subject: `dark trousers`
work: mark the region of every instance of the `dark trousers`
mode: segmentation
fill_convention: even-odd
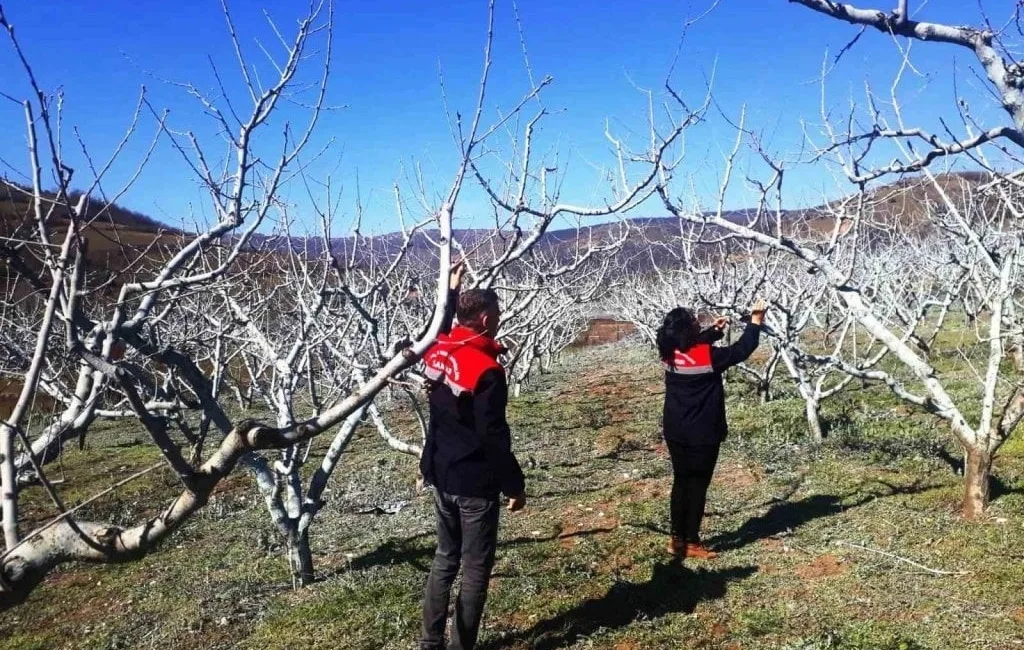
[[[666,440],[673,468],[673,485],[671,495],[671,531],[673,536],[683,538],[688,542],[699,543],[701,523],[704,515],[707,491],[718,459],[720,445],[688,445],[674,441]]]
[[[475,646],[487,593],[488,584],[495,557],[500,506],[496,499],[456,496],[435,490],[435,508],[437,523],[438,544],[427,583],[423,609],[423,621],[420,650],[443,650],[445,629],[452,586],[461,563],[462,581],[455,607],[455,619],[450,642],[447,646],[449,650],[470,650]]]

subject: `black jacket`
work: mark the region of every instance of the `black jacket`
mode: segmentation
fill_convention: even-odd
[[[424,450],[420,464],[421,473],[426,481],[445,493],[470,497],[497,498],[500,492],[510,497],[522,494],[525,486],[523,473],[511,449],[510,429],[506,420],[506,409],[508,394],[505,372],[495,359],[501,348],[494,340],[482,335],[474,335],[463,328],[450,329],[452,314],[446,314],[446,322],[438,344],[432,350],[440,346],[457,358],[463,355],[460,381],[465,381],[470,360],[483,361],[485,369],[473,379],[474,385],[462,387],[447,379],[443,372],[437,373],[429,394],[430,415]],[[453,291],[448,302],[453,305],[458,296]],[[429,350],[427,355],[429,379],[431,354]]]
[[[688,445],[711,445],[720,444],[728,434],[725,407],[725,398],[722,375],[725,370],[747,359],[758,346],[761,327],[752,323],[747,325],[740,339],[732,345],[724,347],[714,347],[707,343],[701,343],[686,351],[676,353],[679,358],[702,357],[697,353],[704,351],[704,356],[693,362],[692,371],[682,367],[674,368],[671,360],[666,360],[665,395],[663,418],[663,432],[666,440]]]

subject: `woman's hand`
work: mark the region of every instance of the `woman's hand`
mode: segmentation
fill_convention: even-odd
[[[728,317],[721,316],[716,318],[715,318],[711,326],[713,328],[721,331],[725,329],[728,325],[729,321]]]
[[[759,326],[763,324],[765,314],[768,309],[767,303],[762,299],[758,299],[751,308],[750,313],[750,322]]]

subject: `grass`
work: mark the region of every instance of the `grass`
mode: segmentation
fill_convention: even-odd
[[[1024,445],[1019,436],[1007,443],[996,464],[997,486],[988,521],[970,524],[958,518],[959,480],[942,456],[953,456],[944,427],[925,416],[904,411],[879,389],[852,390],[826,405],[831,435],[817,450],[807,444],[800,400],[783,390],[766,406],[744,384],[729,384],[731,430],[710,495],[704,536],[723,553],[717,561],[673,566],[664,555],[669,479],[667,458],[660,441],[661,377],[645,353],[619,347],[580,352],[509,407],[517,453],[528,473],[529,509],[504,520],[481,646],[488,650],[702,648],[805,650],[897,650],[1024,647],[1024,526]],[[414,460],[390,452],[368,431],[352,443],[331,483],[327,506],[314,525],[313,542],[319,580],[307,589],[292,591],[282,550],[248,476],[232,476],[197,519],[144,561],[118,566],[66,566],[49,577],[24,605],[0,615],[0,648],[353,648],[413,649],[419,623],[419,601],[434,546],[429,495],[416,495]],[[64,458],[69,503],[105,484],[110,476],[154,462],[153,450],[113,424]],[[90,516],[131,520],[174,490],[173,478],[161,470],[94,506]],[[409,504],[394,515],[359,515],[369,505],[408,500]],[[29,493],[26,508],[41,520],[47,511],[42,493]]]

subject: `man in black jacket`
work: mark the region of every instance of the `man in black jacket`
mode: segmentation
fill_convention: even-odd
[[[658,345],[664,369],[666,387],[663,420],[663,432],[672,463],[671,524],[672,536],[667,550],[675,556],[711,560],[718,555],[701,545],[699,532],[705,509],[707,492],[719,454],[720,446],[728,432],[722,374],[730,367],[747,359],[757,348],[766,305],[760,301],[752,309],[749,323],[738,341],[727,347],[716,347],[711,344],[720,338],[727,321],[720,317],[709,330],[701,332],[695,316],[689,310],[680,307],[669,312],[658,332]]]
[[[424,358],[430,389],[430,418],[420,469],[425,481],[434,486],[438,542],[424,597],[421,650],[441,650],[444,646],[444,633],[452,585],[461,564],[464,578],[457,598],[449,650],[470,650],[476,643],[496,549],[501,493],[509,497],[508,509],[513,512],[525,507],[524,476],[511,448],[511,436],[505,413],[508,393],[505,372],[496,359],[504,349],[494,340],[500,321],[498,299],[494,290],[470,290],[458,296],[462,268],[458,265],[453,273],[449,303],[457,302],[458,326],[442,334]],[[444,329],[450,327],[451,313]]]

